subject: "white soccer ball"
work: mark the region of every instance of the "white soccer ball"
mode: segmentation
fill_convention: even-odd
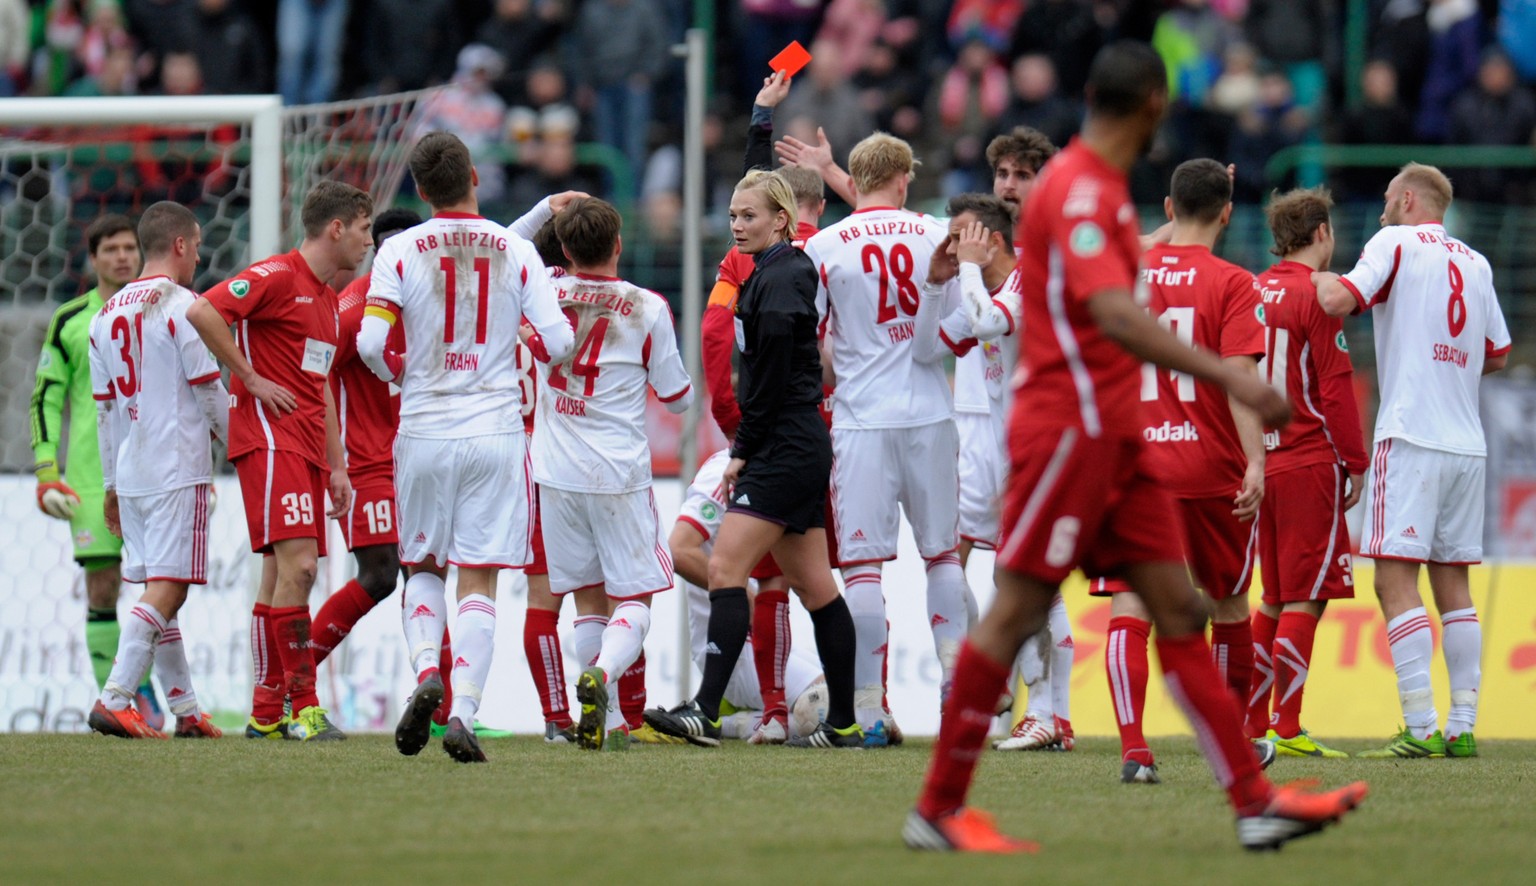
[[[826,718],[828,706],[828,693],[824,677],[819,677],[811,685],[794,700],[790,710],[790,737],[810,735],[816,728],[819,722]]]

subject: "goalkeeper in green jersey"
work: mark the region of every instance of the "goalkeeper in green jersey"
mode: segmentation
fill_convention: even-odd
[[[88,326],[103,304],[137,276],[142,262],[135,225],[123,215],[109,214],[97,218],[86,230],[88,250],[97,281],[95,288],[61,306],[50,321],[41,351],[31,403],[31,441],[34,454],[38,506],[47,516],[70,521],[76,561],[85,569],[87,595],[86,642],[99,690],[108,677],[118,645],[117,605],[121,587],[121,540],[109,531],[103,515],[104,493],[88,357]],[[163,720],[147,677],[136,699],[142,715],[157,728]],[[67,442],[63,440],[64,414],[69,413]]]

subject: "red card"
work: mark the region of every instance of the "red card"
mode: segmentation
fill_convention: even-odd
[[[797,41],[793,41],[769,62],[770,68],[775,71],[782,71],[786,77],[793,77],[811,61],[811,54]]]

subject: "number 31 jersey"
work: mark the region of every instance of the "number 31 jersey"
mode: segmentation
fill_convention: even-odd
[[[919,364],[911,355],[921,285],[927,278],[931,257],[948,232],[947,225],[936,218],[893,208],[866,208],[807,240],[804,250],[819,270],[817,305],[832,354],[836,383],[833,400],[833,427],[869,429],[919,427],[953,417],[953,398],[942,362]]]
[[[446,439],[522,431],[521,400],[515,357],[519,327],[524,316],[538,330],[563,321],[542,265],[532,245],[495,222],[467,213],[443,213],[389,239],[380,247],[372,269],[369,300],[383,302],[399,310],[406,343],[401,388],[399,435]]]

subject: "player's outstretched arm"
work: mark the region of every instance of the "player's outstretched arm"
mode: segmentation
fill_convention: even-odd
[[[565,191],[547,196],[526,213],[508,226],[511,231],[526,240],[531,240],[547,220],[565,209],[573,199],[591,197],[589,193],[578,191]]]
[[[774,150],[781,161],[786,165],[803,167],[817,171],[827,186],[850,206],[855,205],[856,197],[850,175],[835,163],[830,144],[823,129],[818,127],[816,145],[811,145],[787,135],[774,144]]]
[[[1229,393],[1229,403],[1238,438],[1246,459],[1246,467],[1241,486],[1234,500],[1234,515],[1244,522],[1257,515],[1264,493],[1264,475],[1266,451],[1263,440],[1263,423],[1256,412],[1233,397]],[[1236,371],[1257,377],[1257,360],[1250,356],[1223,357],[1223,362]]]
[[[1312,274],[1312,278],[1317,290],[1318,301],[1324,312],[1333,317],[1347,316],[1360,308],[1360,303],[1353,293],[1346,287],[1341,276],[1336,273],[1324,271]]]
[[[1174,371],[1185,372],[1198,378],[1222,385],[1233,398],[1255,410],[1266,426],[1281,427],[1290,421],[1291,406],[1284,396],[1256,376],[1237,372],[1208,351],[1187,347],[1171,332],[1163,328],[1143,309],[1134,302],[1129,289],[1117,288],[1099,291],[1088,298],[1087,304],[1091,315],[1101,331],[1139,359]]]
[[[266,408],[281,416],[292,412],[297,406],[296,398],[289,390],[266,379],[258,374],[240,351],[225,319],[206,297],[199,297],[186,311],[187,318],[215,358],[230,369],[234,376],[240,379],[252,396],[256,397]]]

